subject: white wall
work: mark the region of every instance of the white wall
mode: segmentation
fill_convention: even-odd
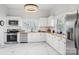
[[[0,17],[6,16],[7,14],[7,10],[6,6],[2,5],[0,5]]]
[[[4,5],[0,5],[0,20],[3,20],[4,22],[4,26],[0,26],[0,45],[3,45],[4,44],[4,40],[6,36],[3,35],[5,35],[6,27],[6,21],[7,9]]]
[[[22,9],[9,9],[8,12],[8,16],[23,16],[24,18],[24,16],[28,18],[28,17],[32,18],[35,17],[33,18],[37,17],[35,18],[42,17],[48,17],[49,16],[49,12],[44,10],[39,10],[38,12],[34,13],[28,13],[24,11],[26,10]]]

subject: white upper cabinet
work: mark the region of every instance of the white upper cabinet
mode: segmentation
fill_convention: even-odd
[[[48,26],[51,26],[51,17],[48,17]]]
[[[28,18],[24,18],[22,22],[22,29],[23,29],[29,32],[30,31],[37,31],[38,27],[38,23],[39,23],[38,19]]]
[[[46,18],[40,18],[39,21],[39,27],[46,26],[48,26],[48,19]]]
[[[51,17],[48,17],[48,26],[56,27],[55,26],[56,21],[55,18],[53,16],[49,16]]]

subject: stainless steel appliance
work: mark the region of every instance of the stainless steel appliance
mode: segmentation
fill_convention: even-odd
[[[16,29],[7,29],[7,42],[17,42],[17,34],[18,30]]]
[[[72,40],[73,40],[73,28],[69,28],[67,32],[67,39]]]
[[[18,20],[10,20],[9,19],[8,24],[14,26],[18,26]]]
[[[73,33],[73,37],[76,50],[76,54],[78,55],[79,43],[79,22],[78,18],[79,14],[78,16],[78,9],[77,11],[77,16],[74,26]]]
[[[27,43],[27,37],[28,39],[27,35],[29,34],[26,33],[22,33],[24,32],[20,33],[20,43]]]

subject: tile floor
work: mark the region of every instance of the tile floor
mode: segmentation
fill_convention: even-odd
[[[74,41],[70,40],[66,40],[66,54],[69,55],[75,55],[76,54],[76,50],[74,45]]]
[[[12,44],[6,44],[6,45],[2,47],[0,45],[0,55],[59,55],[59,54],[55,49],[51,48],[48,44],[44,42],[39,42],[41,43],[26,43]]]

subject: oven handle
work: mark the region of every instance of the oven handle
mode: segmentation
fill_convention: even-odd
[[[9,33],[6,35],[17,35],[17,33]]]

